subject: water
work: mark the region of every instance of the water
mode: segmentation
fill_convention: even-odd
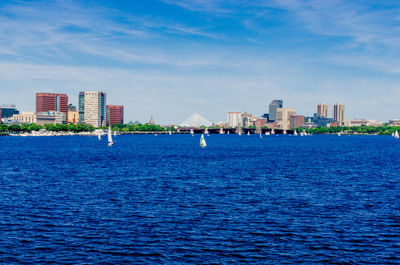
[[[0,167],[0,263],[14,264],[90,264],[94,263],[117,264],[124,263],[157,264],[302,264],[400,264],[400,142],[391,137],[377,136],[315,136],[311,137],[265,136],[262,140],[258,136],[216,135],[205,137],[208,147],[204,149],[199,148],[199,136],[181,135],[131,135],[118,137],[115,146],[108,147],[104,138],[99,142],[96,137],[75,136],[57,137],[0,137],[1,154]]]

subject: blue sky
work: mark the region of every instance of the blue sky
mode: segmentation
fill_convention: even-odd
[[[386,120],[400,117],[400,3],[396,1],[302,1],[298,0],[268,1],[210,0],[82,1],[76,0],[42,1],[2,0],[0,4],[0,104],[17,104],[21,111],[33,111],[35,107],[35,92],[58,92],[67,93],[71,102],[77,104],[79,91],[98,90],[107,92],[107,104],[125,104],[125,121],[148,121],[151,114],[160,124],[179,123],[196,111],[211,121],[225,121],[227,111],[245,111],[258,115],[266,112],[272,99],[283,99],[285,107],[294,107],[298,114],[313,115],[317,103],[322,102],[332,105],[337,102],[346,104],[346,118],[360,118]]]

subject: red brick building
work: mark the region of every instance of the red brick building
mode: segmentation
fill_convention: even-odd
[[[107,114],[107,126],[111,126],[115,124],[123,124],[124,107],[120,105],[108,105],[106,106]]]
[[[68,121],[68,97],[66,94],[52,93],[36,93],[36,112],[40,112],[55,111],[61,112],[65,114],[65,121]]]
[[[305,117],[302,115],[291,115],[290,118],[290,128],[292,129],[296,128],[303,127],[305,122]]]

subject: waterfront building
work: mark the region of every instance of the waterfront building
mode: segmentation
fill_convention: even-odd
[[[106,126],[106,93],[97,91],[88,91],[86,92],[80,92],[79,97],[79,122],[84,123],[98,127]]]
[[[392,120],[389,120],[389,125],[392,126],[400,126],[400,120],[396,119]]]
[[[283,108],[283,100],[274,100],[270,103],[269,108],[269,114],[268,121],[271,122],[277,121],[277,109],[279,108]]]
[[[13,105],[9,104],[7,105],[0,105],[0,119],[5,119],[10,118],[15,114],[19,114],[19,112],[16,107],[16,105]]]
[[[66,94],[52,93],[36,93],[36,112],[38,113],[52,111],[61,112],[65,114],[66,119],[67,121],[68,109],[68,97]]]
[[[315,112],[313,117],[307,117],[307,120],[309,120],[309,123],[313,123],[316,127],[327,127],[327,125],[331,123],[333,120],[332,118],[328,118],[321,116],[316,113]]]
[[[23,112],[19,114],[15,114],[10,118],[13,120],[19,121],[17,122],[19,123],[26,123],[30,124],[33,123],[37,123],[37,116],[35,112]]]
[[[79,123],[84,123],[84,104],[85,94],[84,92],[80,92],[79,94],[78,107],[79,119]]]
[[[227,121],[228,127],[235,128],[241,124],[241,112],[228,112],[227,115]]]
[[[51,124],[65,124],[66,122],[66,117],[65,113],[56,111],[48,111],[46,112],[37,112],[36,115],[36,123],[40,125]]]
[[[277,108],[276,113],[276,123],[277,123],[276,127],[279,129],[290,129],[290,117],[295,115],[295,109],[293,108]]]
[[[344,118],[345,106],[344,104],[335,103],[337,104],[333,105],[333,119],[338,122],[340,126],[342,126],[344,122]]]
[[[355,126],[361,126],[363,125],[368,126],[376,126],[374,127],[382,126],[383,124],[383,122],[378,121],[374,120],[356,119],[348,119],[344,121],[344,126],[350,127]]]
[[[79,112],[77,111],[69,111],[68,114],[68,123],[72,123],[75,124],[79,123]]]
[[[296,128],[303,127],[305,123],[305,119],[304,115],[291,115],[290,118],[290,129]]]
[[[317,115],[321,117],[328,118],[328,104],[327,104],[319,103],[321,104],[317,104],[316,110]]]
[[[124,108],[123,106],[119,105],[108,105],[106,106],[107,112],[107,126],[111,126],[115,124],[123,124]]]
[[[250,127],[251,125],[252,127],[252,120],[253,116],[252,114],[248,114],[246,111],[245,113],[241,114],[241,124],[240,122],[241,127],[246,128]]]

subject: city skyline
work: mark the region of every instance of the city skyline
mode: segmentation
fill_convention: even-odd
[[[371,1],[361,4],[352,2],[276,1],[249,3],[242,1],[181,1],[165,0],[128,3],[121,1],[106,2],[94,0],[89,7],[84,1],[3,1],[0,5],[0,19],[4,27],[0,29],[0,82],[3,104],[16,104],[21,111],[33,111],[36,104],[30,100],[36,92],[61,93],[67,94],[71,103],[78,106],[78,93],[82,91],[103,91],[108,94],[107,101],[124,105],[125,121],[147,121],[152,114],[158,124],[177,124],[196,111],[211,121],[225,121],[227,111],[245,111],[259,115],[268,112],[269,101],[278,98],[304,116],[312,115],[319,101],[331,106],[337,102],[346,104],[346,117],[385,120],[400,118],[398,102],[400,97],[397,46],[400,41],[395,11],[398,4],[394,1]]]

